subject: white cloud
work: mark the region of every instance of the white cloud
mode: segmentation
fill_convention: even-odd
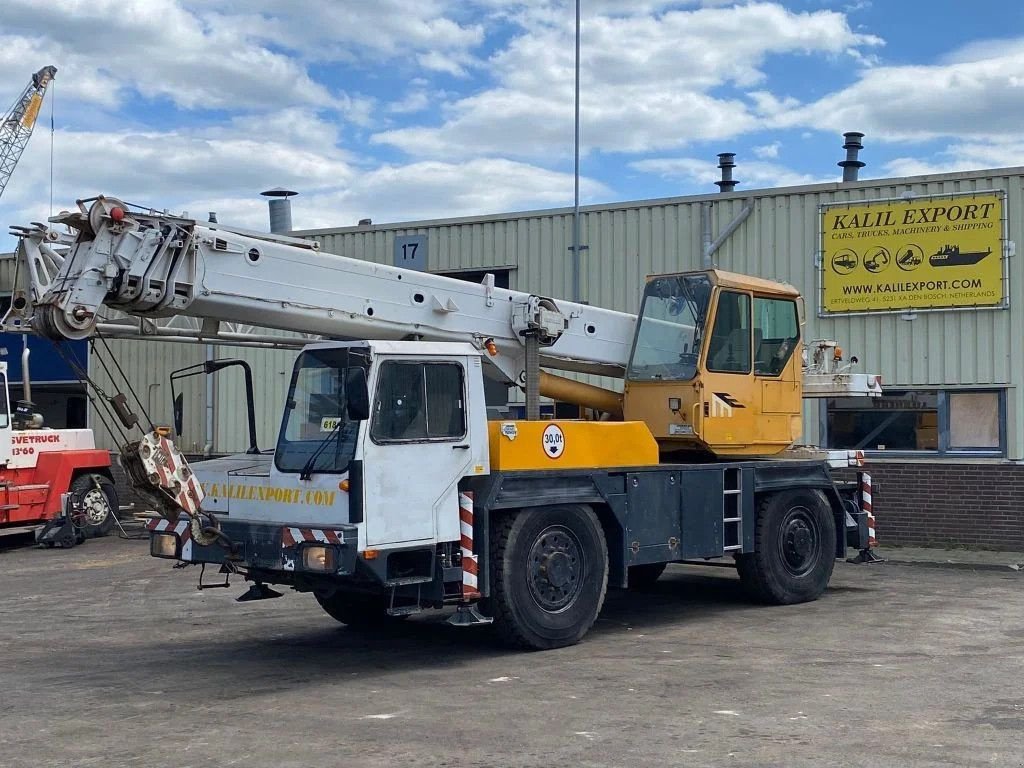
[[[912,176],[955,172],[986,168],[997,168],[1024,165],[1024,140],[1013,137],[984,142],[967,142],[951,144],[927,159],[902,156],[887,161],[884,165],[887,174],[893,176]]]
[[[689,184],[704,188],[708,193],[714,189],[714,183],[721,178],[721,172],[716,163],[691,157],[653,158],[630,163],[630,167],[635,170],[656,175],[662,179]],[[734,170],[734,176],[739,182],[738,191],[775,187],[798,186],[836,181],[836,177],[822,177],[793,170],[781,164],[759,161],[739,162]]]
[[[767,145],[757,146],[753,147],[753,152],[758,158],[765,159],[773,159],[779,157],[779,152],[782,142],[776,141]]]
[[[258,193],[270,187],[286,186],[301,192],[294,202],[294,225],[298,228],[340,226],[370,215],[376,222],[490,213],[505,210],[568,205],[572,199],[573,175],[500,158],[482,158],[461,162],[426,161],[410,164],[360,168],[352,154],[334,145],[338,130],[328,122],[313,119],[297,120],[299,112],[287,111],[259,117],[238,117],[230,125],[209,129],[109,133],[58,131],[55,135],[54,211],[73,207],[75,198],[103,194],[120,197],[131,203],[188,212],[203,220],[209,210],[217,211],[221,222],[266,230],[266,204]],[[48,214],[49,142],[31,142],[0,204],[0,224],[5,226],[45,220]],[[585,199],[608,198],[610,190],[598,182],[582,178],[582,193]],[[0,252],[13,248],[13,239],[0,240]]]
[[[5,0],[0,10],[0,24],[7,33],[3,42],[23,45],[27,38],[36,46],[35,60],[42,50],[59,65],[58,86],[76,100],[92,100],[111,107],[126,99],[128,86],[146,99],[166,99],[184,108],[239,108],[334,103],[334,97],[321,85],[313,81],[299,62],[245,37],[243,30],[226,25],[211,25],[176,0],[96,0],[92,2],[57,0],[41,4],[32,0]],[[17,59],[0,44],[0,71],[18,71],[26,59]]]
[[[961,137],[975,139],[1009,138],[1019,135],[1024,116],[1024,38],[982,44],[974,43],[954,52],[942,63],[930,65],[883,66],[865,70],[857,82],[806,106],[779,113],[772,122],[776,126],[806,126],[835,131],[857,129],[881,141],[922,141],[942,137]]]
[[[378,223],[384,222],[475,215],[505,211],[571,205],[574,176],[500,158],[479,158],[462,162],[424,161],[402,166],[385,166],[358,176],[346,189],[305,200],[297,199],[294,219],[296,227],[307,227],[354,225],[359,218],[369,217]],[[611,193],[603,184],[585,177],[581,179],[581,196],[588,201],[604,198]]]
[[[717,93],[722,87],[749,88],[764,81],[763,63],[770,56],[780,54],[808,54],[840,56],[851,49],[880,44],[877,37],[852,32],[842,14],[829,11],[794,13],[775,3],[762,3],[637,15],[588,16],[583,23],[581,102],[583,139],[588,148],[614,152],[638,152],[681,145],[692,140],[729,138],[756,127],[756,119],[746,104],[735,97]],[[528,8],[516,19],[522,28],[504,49],[494,54],[489,63],[496,85],[443,106],[444,123],[438,127],[417,126],[376,133],[375,142],[393,145],[413,155],[441,157],[496,153],[533,157],[567,152],[571,148],[574,68],[572,15],[544,3]],[[762,110],[769,100],[763,96],[755,105]]]
[[[331,106],[343,114],[361,114],[358,82],[352,94],[332,91],[310,76],[309,63],[341,60],[398,61],[436,71],[461,74],[475,61],[471,51],[484,40],[480,24],[464,24],[445,16],[459,4],[437,0],[385,0],[346,2],[335,0],[248,0],[242,13],[232,0],[63,0],[5,0],[0,6],[0,71],[17,72],[46,52],[47,60],[58,64],[60,89],[76,101],[96,103],[111,109],[138,95],[149,100],[167,100],[184,109],[274,109],[295,105]]]

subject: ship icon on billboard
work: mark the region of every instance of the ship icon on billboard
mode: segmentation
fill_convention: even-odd
[[[985,251],[961,252],[959,245],[945,245],[934,254],[929,257],[929,262],[933,267],[967,266],[976,264],[992,253],[992,249],[988,247]]]

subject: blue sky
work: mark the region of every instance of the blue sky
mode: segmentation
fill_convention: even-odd
[[[277,185],[295,188],[294,225],[303,228],[352,225],[363,216],[386,222],[572,205],[573,4],[559,0],[289,0],[5,0],[0,6],[0,104],[9,105],[37,68],[52,63],[60,70],[35,134],[0,203],[2,225],[40,220],[49,214],[51,137],[54,151],[54,209],[100,193],[199,216],[215,209],[222,221],[266,229],[266,208],[258,192]],[[715,191],[717,152],[736,152],[738,190],[837,180],[843,130],[866,133],[862,179],[1024,164],[1024,3],[947,0],[784,0],[769,2],[583,0],[582,192],[584,204]],[[14,241],[0,234],[0,250],[10,250]]]

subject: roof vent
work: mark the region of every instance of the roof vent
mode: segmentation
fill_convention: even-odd
[[[363,218],[358,221],[358,226],[362,227],[367,226],[365,227],[372,226],[372,218]]]
[[[858,132],[847,132],[843,134],[845,141],[843,147],[847,152],[845,160],[838,163],[839,166],[843,168],[843,183],[858,181],[859,169],[867,165],[858,159],[859,152],[863,147],[862,139],[865,134]]]
[[[732,174],[735,163],[734,161],[735,153],[721,153],[716,156],[720,159],[718,166],[721,170],[721,180],[715,182],[722,194],[731,192],[739,182],[733,179]]]

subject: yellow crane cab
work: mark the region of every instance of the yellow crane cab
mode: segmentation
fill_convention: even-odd
[[[714,269],[652,276],[647,279],[624,389],[624,419],[646,422],[664,454],[687,452],[722,457],[772,456],[782,452],[799,439],[802,430],[801,415],[802,383],[801,331],[803,323],[802,299],[794,286]]]

